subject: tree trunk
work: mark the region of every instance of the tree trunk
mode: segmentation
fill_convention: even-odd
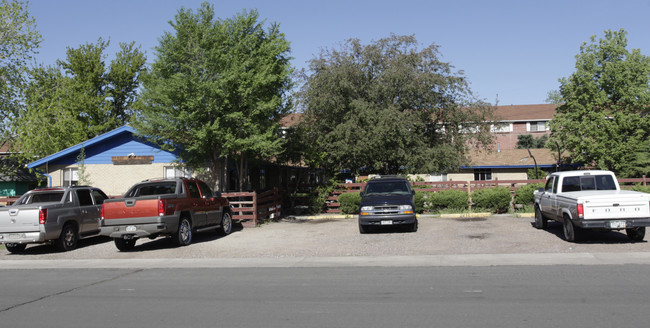
[[[244,183],[244,179],[245,173],[244,166],[245,158],[243,153],[242,153],[240,158],[239,175],[239,192],[244,191],[244,187],[243,189]]]
[[[223,159],[222,176],[221,187],[222,192],[226,192],[229,190],[228,181],[228,157],[226,154]]]

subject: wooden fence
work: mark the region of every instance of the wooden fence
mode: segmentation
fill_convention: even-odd
[[[230,202],[232,208],[233,220],[240,221],[245,226],[255,226],[267,219],[271,219],[281,216],[282,202],[282,196],[278,188],[259,193],[255,192],[241,192],[223,193],[222,196],[227,198]]]

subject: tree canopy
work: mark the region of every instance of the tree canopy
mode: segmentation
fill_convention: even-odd
[[[166,147],[180,150],[180,156],[186,165],[199,168],[208,165],[214,181],[219,179],[219,169],[224,158],[239,158],[242,164],[245,158],[270,158],[282,151],[282,140],[277,122],[287,111],[289,104],[286,94],[291,87],[290,45],[276,23],[270,24],[266,29],[256,10],[245,11],[230,19],[216,19],[213,5],[204,2],[196,12],[183,8],[176,14],[174,22],[170,22],[173,31],[164,33],[156,50],[157,57],[152,65],[151,72],[143,80],[143,88],[134,125],[143,134]],[[243,181],[240,168],[240,186]]]
[[[132,43],[128,44],[124,43],[120,44],[121,48],[107,68],[104,53],[110,42],[99,39],[96,44],[86,44],[76,48],[68,48],[66,59],[58,61],[56,66],[37,66],[30,71],[30,79],[25,92],[25,109],[19,112],[14,124],[14,133],[16,137],[13,145],[27,158],[48,155],[79,143],[126,124],[130,118],[131,112],[129,108],[135,99],[140,75],[145,69],[145,55]]]
[[[583,43],[576,58],[575,72],[567,78],[560,79],[560,92],[563,103],[558,107],[556,115],[551,122],[551,144],[568,153],[568,161],[615,171],[623,177],[632,169],[633,163],[641,163],[637,160],[632,160],[641,152],[648,152],[642,146],[650,133],[650,117],[648,116],[650,108],[650,58],[641,54],[639,49],[627,50],[626,30],[618,31],[605,31],[605,38],[597,40],[594,35],[589,42]],[[647,166],[643,171],[650,173]]]
[[[0,135],[0,146],[4,145],[9,139],[11,135],[9,124],[20,110],[22,106],[22,94],[26,79],[26,73],[33,55],[41,42],[41,35],[36,29],[35,20],[29,15],[26,2],[11,0],[0,0]]]
[[[362,44],[358,39],[350,39],[338,49],[325,49],[315,58],[310,61],[308,76],[304,75],[304,83],[299,100],[305,116],[298,131],[303,131],[306,159],[333,172],[349,168],[355,172],[382,173],[441,172],[458,168],[465,160],[464,153],[469,143],[487,144],[491,139],[489,129],[492,118],[492,107],[474,99],[462,72],[454,72],[451,64],[441,61],[438,46],[433,45],[420,49],[414,36],[392,35],[367,45]]]
[[[548,140],[548,135],[544,135],[537,138],[530,134],[524,135],[518,135],[518,139],[517,143],[516,148],[521,149],[532,149],[545,148]]]

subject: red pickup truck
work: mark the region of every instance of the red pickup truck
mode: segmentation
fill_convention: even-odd
[[[206,183],[197,179],[175,178],[174,179],[146,180],[136,184],[121,198],[108,199],[102,204],[100,224],[101,234],[113,238],[116,246],[120,251],[127,251],[133,249],[137,239],[144,237],[153,239],[159,236],[170,236],[177,245],[182,246],[191,244],[193,232],[197,232],[216,229],[220,234],[225,235],[230,234],[232,227],[232,219],[229,202],[219,193],[213,193]]]

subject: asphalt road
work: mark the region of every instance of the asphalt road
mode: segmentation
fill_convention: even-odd
[[[590,327],[646,327],[650,318],[650,285],[646,282],[650,274],[650,265],[627,265],[577,266],[556,265],[552,266],[406,267],[372,267],[185,269],[93,269],[3,270],[0,282],[0,321],[2,327],[258,327],[375,327]]]

